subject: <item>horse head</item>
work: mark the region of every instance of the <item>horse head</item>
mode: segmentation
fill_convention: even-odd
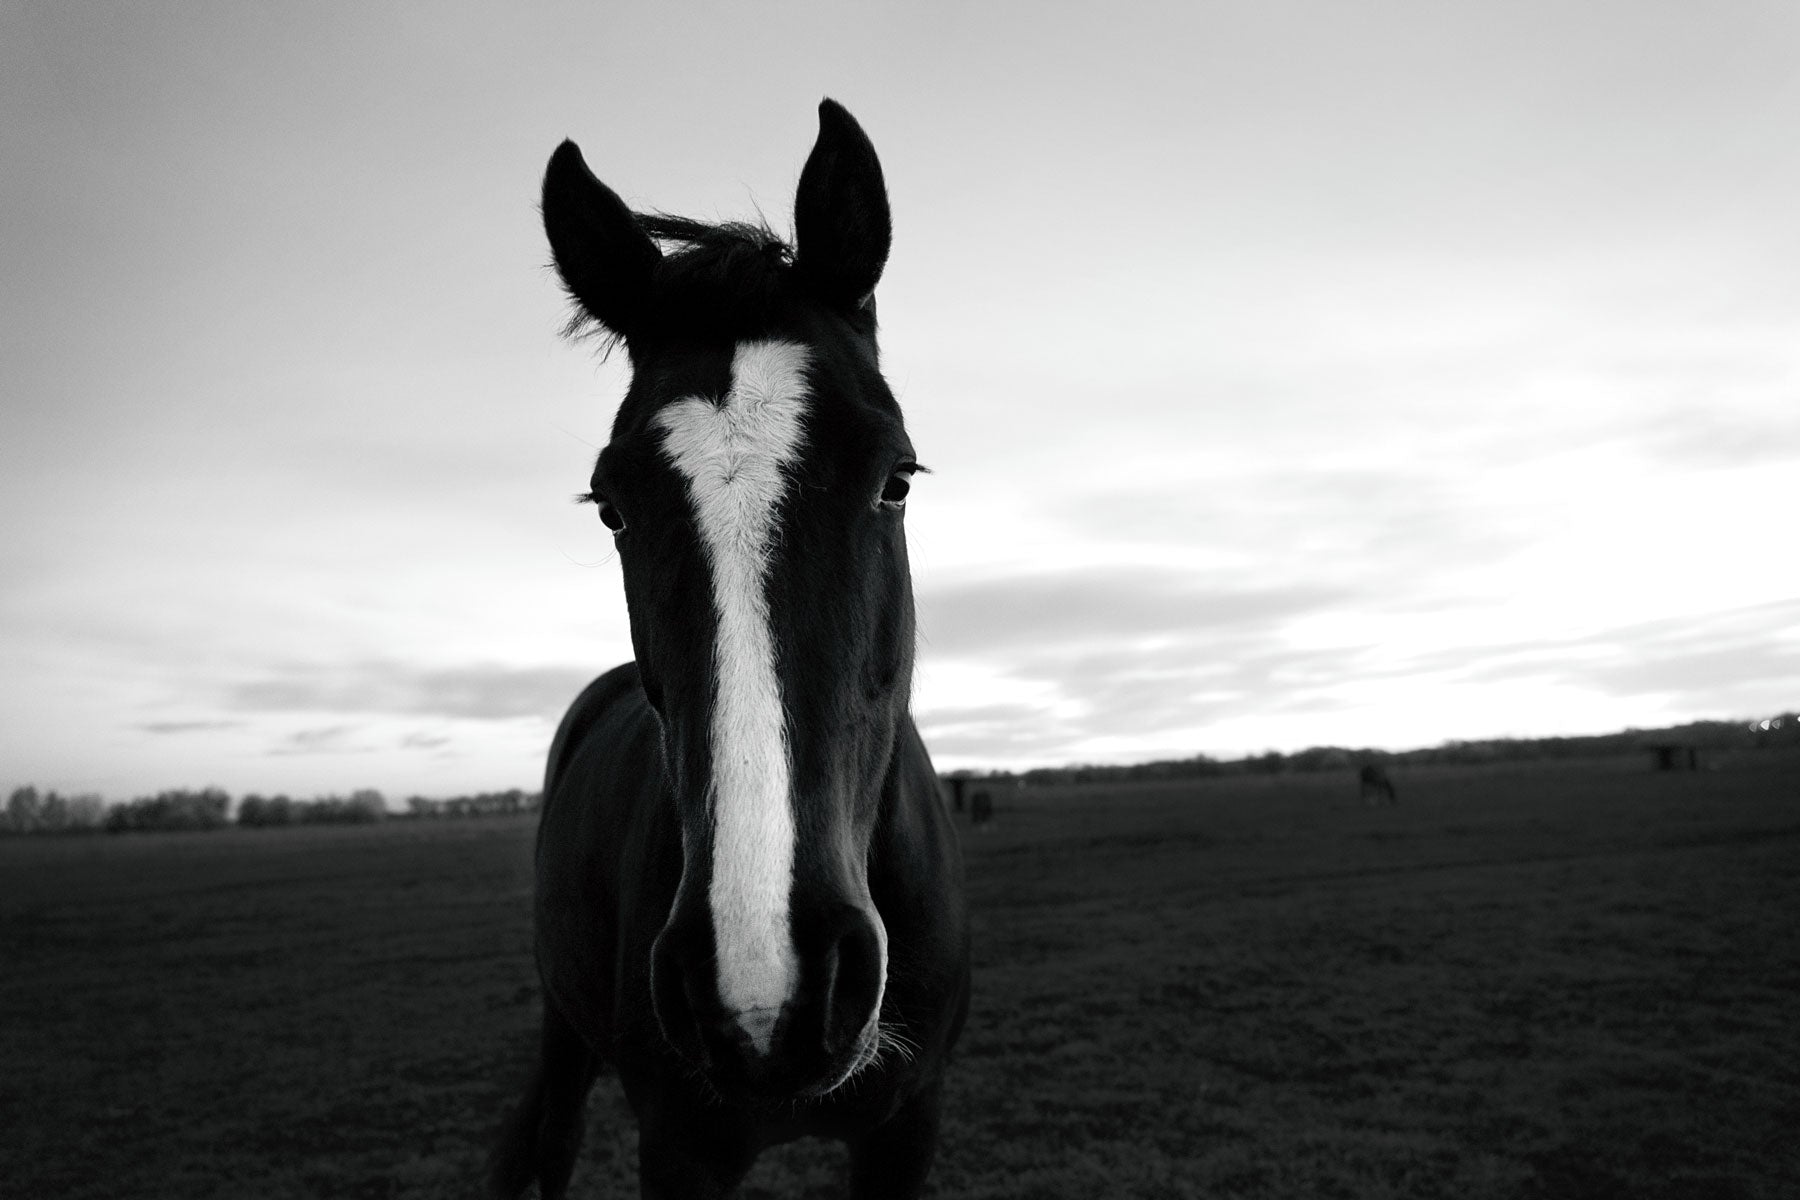
[[[797,187],[793,246],[764,229],[635,213],[589,171],[576,145],[566,141],[552,156],[543,184],[543,216],[558,271],[583,323],[597,326],[628,352],[632,379],[592,475],[589,496],[616,540],[642,688],[660,724],[668,809],[681,828],[682,870],[674,905],[655,943],[650,969],[656,1019],[664,1037],[722,1093],[775,1100],[828,1094],[877,1056],[887,975],[887,933],[870,895],[867,863],[911,686],[915,621],[902,515],[917,463],[897,404],[879,372],[874,297],[892,234],[882,171],[867,136],[840,105],[820,105],[820,130]]]

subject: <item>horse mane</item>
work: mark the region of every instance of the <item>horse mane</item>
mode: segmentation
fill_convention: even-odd
[[[788,281],[794,256],[793,248],[765,224],[735,221],[714,223],[660,212],[633,212],[633,219],[663,252],[647,322],[648,328],[715,334],[735,340],[764,333],[787,307],[792,288]],[[597,335],[605,340],[608,353],[622,338],[620,332],[606,328],[578,304],[565,332],[569,336]]]

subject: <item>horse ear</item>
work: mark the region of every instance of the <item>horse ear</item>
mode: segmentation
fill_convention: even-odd
[[[543,183],[542,217],[556,266],[565,288],[583,310],[607,329],[628,339],[650,293],[661,253],[620,198],[590,172],[576,144],[565,139],[550,158]]]
[[[819,135],[800,176],[795,207],[796,271],[830,303],[850,310],[868,305],[883,270],[891,244],[891,220],[882,171],[872,144],[854,118],[839,103],[827,98],[819,106]]]

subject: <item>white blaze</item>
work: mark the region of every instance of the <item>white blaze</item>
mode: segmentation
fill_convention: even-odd
[[[779,1009],[792,995],[798,971],[787,917],[796,837],[789,797],[791,763],[765,588],[777,509],[787,484],[782,470],[798,453],[806,407],[806,350],[782,340],[739,343],[733,358],[731,387],[721,404],[690,396],[666,406],[656,419],[664,434],[664,451],[686,479],[709,564],[717,622],[714,656],[716,683],[711,733],[713,840],[709,896],[717,954],[717,978],[722,1004],[735,1013],[758,1050],[766,1054]]]

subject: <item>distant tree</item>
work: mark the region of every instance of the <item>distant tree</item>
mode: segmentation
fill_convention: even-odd
[[[9,832],[21,834],[36,832],[40,821],[43,805],[42,799],[35,786],[27,785],[15,789],[9,796],[5,812],[5,826]]]
[[[1288,756],[1287,765],[1289,770],[1308,772],[1345,768],[1351,765],[1352,759],[1350,752],[1342,748],[1333,746],[1314,746]]]
[[[66,829],[70,832],[96,832],[103,826],[107,810],[104,800],[98,794],[84,793],[68,797],[66,802],[68,818]]]
[[[417,795],[408,797],[405,803],[406,815],[416,818],[497,816],[536,812],[542,807],[542,792],[513,788],[502,791],[486,792],[435,799]]]
[[[38,830],[44,832],[59,833],[67,830],[69,822],[69,808],[67,799],[53,790],[47,792],[43,797],[38,817]]]
[[[321,797],[294,805],[296,821],[311,824],[347,824],[370,823],[382,820],[386,815],[385,801],[380,792],[373,789],[361,789],[347,797],[337,796]]]
[[[105,828],[111,832],[214,829],[227,824],[230,808],[230,796],[221,789],[207,788],[198,790],[174,789],[135,799],[115,807],[108,813]]]
[[[1286,757],[1279,752],[1272,750],[1262,755],[1246,760],[1245,765],[1254,773],[1271,774],[1278,773],[1284,770],[1286,766]]]
[[[388,816],[385,798],[379,790],[367,788],[353,792],[348,799],[347,806],[352,815],[351,820],[358,822],[377,822]]]
[[[284,794],[266,798],[259,795],[247,795],[239,804],[237,819],[240,825],[251,827],[283,826],[294,822],[294,806],[292,800]]]

